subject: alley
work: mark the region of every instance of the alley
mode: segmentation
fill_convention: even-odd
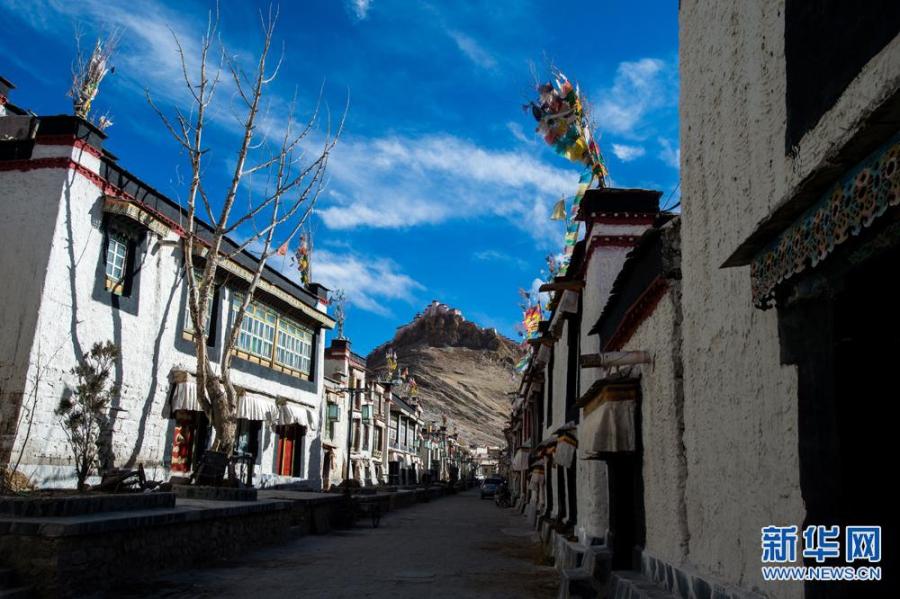
[[[289,544],[269,547],[205,569],[174,572],[140,588],[115,590],[113,595],[164,597],[188,596],[203,597],[436,597],[510,597],[533,598],[554,597],[558,588],[558,575],[552,567],[540,565],[540,546],[527,541],[531,533],[520,515],[511,510],[497,508],[492,501],[480,500],[477,489],[387,514],[377,529],[371,529],[365,521],[348,531],[336,531],[326,536],[305,536]]]

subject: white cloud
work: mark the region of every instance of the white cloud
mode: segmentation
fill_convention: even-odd
[[[353,305],[363,310],[388,317],[391,313],[385,305],[385,301],[403,301],[411,304],[417,302],[416,293],[425,289],[423,285],[399,270],[399,266],[390,259],[359,254],[351,251],[339,252],[319,248],[313,253],[311,266],[313,279],[332,289],[342,289],[346,292],[348,301]]]
[[[326,245],[337,249],[316,248],[312,254],[311,267],[312,279],[332,290],[343,289],[350,304],[362,310],[389,317],[392,313],[384,303],[390,301],[401,301],[413,304],[420,301],[415,294],[426,289],[419,282],[401,271],[399,265],[389,258],[361,254],[349,248],[347,244],[330,241]],[[273,257],[266,263],[294,281],[299,281],[298,272],[290,260]],[[255,242],[250,249],[258,251],[260,244]]]
[[[544,281],[540,278],[535,277],[532,282],[529,290],[533,298],[538,298],[538,299],[543,307],[546,307],[550,301],[550,294],[547,292],[543,292],[539,291],[540,286],[544,284]]]
[[[497,262],[511,265],[523,270],[529,266],[527,262],[524,260],[497,250],[490,249],[474,252],[473,256],[476,260],[484,262]]]
[[[318,212],[328,227],[334,229],[348,229],[356,227],[399,228],[442,223],[450,220],[495,216],[505,218],[538,240],[556,245],[562,237],[557,224],[549,220],[552,203],[562,194],[571,194],[577,183],[577,172],[549,166],[528,152],[488,149],[464,139],[448,135],[427,135],[422,137],[344,138],[335,150],[329,163],[330,188],[328,197],[319,204]]]
[[[658,140],[661,149],[658,156],[664,163],[676,169],[680,167],[680,147],[674,146],[668,139],[660,138]]]
[[[528,137],[520,123],[514,121],[506,122],[506,127],[510,133],[516,140],[526,144],[532,145],[536,144],[534,136]]]
[[[451,30],[447,33],[456,44],[458,48],[467,58],[480,67],[489,70],[497,67],[497,60],[473,38],[461,32],[455,30]]]
[[[658,109],[675,105],[677,101],[677,73],[674,66],[655,58],[644,58],[639,60],[622,62],[618,66],[612,87],[600,91],[594,98],[594,118],[600,130],[625,136],[631,138],[640,139],[645,135],[642,130],[646,124],[645,120],[649,113]]]
[[[358,20],[363,20],[367,18],[369,10],[371,9],[372,4],[372,0],[348,0],[347,6],[353,16]]]
[[[645,155],[646,151],[644,147],[613,143],[611,146],[613,154],[623,162],[628,162]]]
[[[113,80],[122,81],[135,92],[148,88],[154,97],[174,100],[189,97],[183,82],[181,64],[173,34],[177,36],[183,47],[190,67],[194,68],[199,52],[199,37],[206,27],[206,21],[191,23],[184,12],[172,10],[158,2],[150,1],[129,4],[113,3],[97,0],[82,0],[78,2],[29,2],[11,6],[10,13],[23,19],[34,29],[73,40],[76,27],[82,30],[82,49],[89,52],[96,34],[119,33],[119,41],[111,62],[117,71],[105,80],[104,87],[109,86]],[[102,104],[104,95],[99,96]]]

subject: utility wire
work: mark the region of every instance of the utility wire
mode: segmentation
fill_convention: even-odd
[[[673,210],[679,206],[681,202],[680,200],[671,206],[667,205],[669,201],[679,188],[680,186],[680,180],[673,189],[668,195],[664,203],[663,211]]]

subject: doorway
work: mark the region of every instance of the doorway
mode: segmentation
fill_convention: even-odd
[[[641,409],[640,396],[637,397],[635,412],[635,451],[610,453],[606,459],[608,475],[610,513],[609,514],[609,541],[612,547],[612,569],[617,570],[640,570],[641,554],[645,544],[645,520],[642,463],[642,446]]]
[[[641,461],[640,456],[632,454],[614,456],[607,460],[610,504],[610,539],[612,547],[612,569],[617,570],[640,570],[640,555],[645,542],[645,526]]]
[[[858,265],[837,259],[839,268],[822,276],[828,278],[827,292],[807,301],[779,309],[783,361],[798,365],[798,397],[800,484],[807,512],[802,528],[811,525],[840,526],[841,557],[818,565],[812,558],[805,561],[805,566],[881,566],[881,582],[805,582],[805,596],[817,599],[834,599],[899,596],[897,562],[898,530],[891,470],[897,451],[894,443],[897,388],[895,379],[900,353],[900,317],[895,296],[887,290],[900,262],[900,247],[896,246]],[[881,526],[882,561],[845,563],[847,525]]]

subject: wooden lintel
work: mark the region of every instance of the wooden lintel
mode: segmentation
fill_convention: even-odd
[[[582,368],[606,368],[616,366],[624,366],[650,363],[651,359],[648,352],[640,351],[624,351],[620,352],[607,352],[596,354],[585,354],[580,357],[580,363]]]
[[[544,284],[539,287],[539,292],[562,291],[568,290],[571,291],[579,291],[584,288],[585,284],[583,280],[574,279],[568,280],[552,281]]]
[[[554,346],[555,340],[551,337],[546,336],[542,336],[537,338],[529,340],[528,343],[534,346],[543,345],[550,347]]]
[[[600,354],[585,354],[580,357],[580,363],[582,368],[595,368],[602,367],[602,359]]]

